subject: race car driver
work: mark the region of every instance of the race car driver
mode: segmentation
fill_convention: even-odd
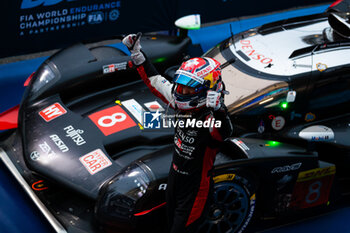
[[[176,233],[195,232],[208,209],[208,200],[212,186],[211,175],[214,161],[221,142],[232,133],[232,126],[228,116],[226,107],[223,102],[223,93],[224,85],[221,78],[221,74],[220,63],[211,58],[193,58],[184,62],[175,74],[174,83],[171,83],[159,74],[141,50],[140,37],[133,34],[127,36],[123,39],[123,43],[129,48],[132,60],[136,67],[139,74],[152,93],[176,110],[177,119],[202,121],[214,119],[221,122],[221,127],[198,127],[202,125],[187,126],[178,124],[175,128],[174,143],[175,150],[173,155],[172,162],[168,178],[167,191],[167,205],[169,229],[170,233]]]

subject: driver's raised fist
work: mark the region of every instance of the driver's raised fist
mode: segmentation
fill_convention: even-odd
[[[135,65],[139,65],[143,63],[145,60],[145,58],[142,52],[141,51],[141,47],[142,49],[140,42],[141,33],[136,34],[130,34],[123,38],[122,43],[128,48],[131,53],[131,57],[133,62]]]

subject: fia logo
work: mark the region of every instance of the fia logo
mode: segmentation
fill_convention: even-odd
[[[102,22],[104,18],[104,16],[103,12],[99,11],[97,12],[93,12],[88,15],[88,23],[93,24],[98,24]]]
[[[145,129],[159,129],[161,124],[161,120],[160,118],[161,114],[157,109],[157,112],[144,112],[143,125]]]

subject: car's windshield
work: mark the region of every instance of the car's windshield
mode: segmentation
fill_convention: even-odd
[[[263,78],[257,76],[252,73],[242,71],[239,66],[236,68],[236,62],[232,53],[227,47],[231,43],[228,41],[227,43],[223,43],[223,46],[219,47],[219,46],[206,53],[204,56],[211,57],[215,59],[221,63],[222,73],[222,78],[226,86],[226,90],[231,93],[225,97],[225,104],[228,106],[241,106],[247,103],[253,95],[262,95],[272,90],[288,86],[288,84],[283,80]],[[224,54],[227,52],[229,54]]]

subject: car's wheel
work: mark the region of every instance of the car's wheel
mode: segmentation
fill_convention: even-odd
[[[208,214],[206,218],[199,228],[199,233],[232,233],[244,231],[251,219],[253,215],[255,207],[255,193],[251,183],[245,178],[233,173],[224,173],[213,177],[214,183],[212,201],[210,205]]]

